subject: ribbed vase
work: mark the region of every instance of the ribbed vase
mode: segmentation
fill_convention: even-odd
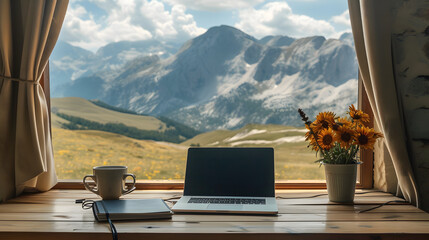
[[[352,203],[354,199],[356,183],[357,172],[357,168],[358,164],[324,164],[325,170],[325,174],[327,187],[329,200],[333,202],[348,203]]]

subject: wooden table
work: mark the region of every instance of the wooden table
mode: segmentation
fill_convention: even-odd
[[[402,200],[386,193],[374,192],[356,195],[354,205],[342,205],[329,202],[326,195],[313,198],[308,197],[327,192],[323,190],[280,190],[275,193],[280,197],[297,199],[278,199],[279,216],[210,215],[189,215],[177,214],[170,220],[123,222],[115,222],[120,240],[131,239],[220,239],[224,240],[233,239],[309,239],[313,240],[322,239],[429,239],[429,214],[422,211],[408,204],[398,203],[387,205],[369,212],[361,213],[357,212],[391,200]],[[53,190],[45,193],[28,194],[9,201],[0,205],[0,239],[52,239],[60,240],[112,239],[108,224],[95,222],[91,210],[83,210],[80,204],[75,204],[75,199],[97,199],[96,195],[84,190]],[[181,195],[181,191],[136,191],[124,198],[169,198]],[[358,190],[357,194],[368,190]]]

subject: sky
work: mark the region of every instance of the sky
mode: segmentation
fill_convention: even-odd
[[[111,42],[146,40],[153,39],[163,42],[171,42],[182,43],[203,33],[212,26],[226,25],[233,26],[258,39],[270,35],[285,35],[291,37],[303,37],[319,35],[329,38],[338,38],[343,32],[351,32],[347,2],[346,0],[290,0],[286,1],[272,0],[265,1],[261,0],[71,0],[69,5],[60,35],[61,40],[94,52],[99,48]]]

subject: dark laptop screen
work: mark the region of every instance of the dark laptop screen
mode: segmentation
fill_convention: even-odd
[[[233,196],[266,197],[274,197],[274,152],[273,148],[189,148],[188,153],[185,181],[184,195],[203,196]]]

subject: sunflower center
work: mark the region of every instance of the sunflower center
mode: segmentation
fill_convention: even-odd
[[[331,144],[333,140],[332,136],[330,135],[327,135],[323,136],[323,144],[327,146]]]
[[[326,129],[329,128],[329,124],[328,121],[324,120],[321,122],[322,127]]]
[[[367,144],[369,139],[368,138],[368,137],[364,135],[360,135],[358,138],[359,143],[362,145],[363,145]]]
[[[351,140],[351,136],[352,137],[350,133],[346,132],[345,132],[341,134],[341,140],[345,142],[349,142]]]
[[[353,117],[353,119],[361,119],[361,115],[357,114],[356,113]]]

